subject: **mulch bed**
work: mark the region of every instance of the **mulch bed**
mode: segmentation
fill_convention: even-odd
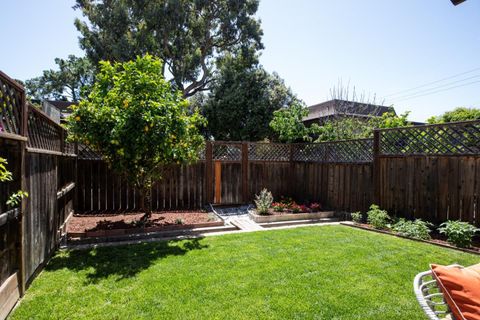
[[[134,213],[112,214],[86,215],[74,215],[69,221],[67,225],[67,233],[69,237],[87,237],[110,236],[137,233],[177,229],[188,229],[224,225],[222,221],[212,213],[197,211],[170,211],[166,212],[154,212],[148,221],[143,226],[140,221],[144,214],[139,212]]]
[[[343,224],[350,226],[371,231],[387,234],[397,236],[403,238],[410,239],[416,241],[424,242],[444,247],[480,255],[480,239],[477,237],[474,238],[472,242],[472,247],[468,248],[458,248],[446,241],[448,237],[436,231],[432,231],[430,234],[431,238],[430,240],[424,240],[409,238],[396,233],[389,230],[382,230],[376,229],[371,226],[367,224],[360,223],[356,223],[350,224]]]

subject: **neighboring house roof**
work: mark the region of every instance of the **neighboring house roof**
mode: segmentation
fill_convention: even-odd
[[[63,113],[69,113],[72,111],[70,107],[73,105],[77,105],[77,103],[73,102],[66,101],[48,100],[46,102],[52,105],[57,108]]]
[[[309,107],[309,115],[302,120],[305,121],[310,121],[318,119],[327,118],[338,116],[344,116],[363,117],[367,118],[376,116],[380,116],[388,112],[396,114],[394,108],[385,106],[342,100],[335,99],[318,104]]]

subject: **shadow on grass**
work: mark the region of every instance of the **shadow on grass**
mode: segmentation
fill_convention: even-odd
[[[201,243],[202,238],[197,238],[186,240],[173,240],[114,247],[107,247],[95,248],[87,250],[77,250],[61,252],[52,258],[44,270],[53,271],[63,269],[67,269],[79,272],[86,272],[86,284],[98,283],[99,280],[111,277],[115,277],[117,281],[133,277],[140,272],[148,268],[157,260],[171,256],[179,256],[184,255],[190,251],[206,249],[209,246]]]

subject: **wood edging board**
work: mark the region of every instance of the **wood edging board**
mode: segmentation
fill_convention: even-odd
[[[13,309],[20,297],[20,293],[18,281],[18,277],[17,273],[12,274],[0,287],[0,320],[6,319],[12,309]]]
[[[449,244],[441,243],[433,241],[417,239],[408,237],[398,234],[384,230],[369,228],[359,225],[352,223],[340,222],[341,225],[350,227],[383,234],[414,241],[433,245],[441,247],[455,250],[460,251],[467,253],[478,255],[480,256],[480,252],[478,251],[472,250],[465,248],[461,248],[450,245]]]

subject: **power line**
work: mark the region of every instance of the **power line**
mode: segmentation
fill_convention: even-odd
[[[402,99],[407,98],[411,96],[415,96],[419,94],[425,93],[442,88],[451,86],[451,85],[480,77],[480,74],[458,80],[446,83],[438,86],[434,86],[434,87],[413,92],[412,93],[398,96],[398,97],[392,98],[389,100],[398,99]]]
[[[478,83],[480,83],[480,79],[476,81],[471,82],[464,84],[458,85],[442,89],[430,92],[424,94],[416,95],[402,99],[395,101],[398,102],[399,102],[412,99],[421,97],[429,95],[436,93],[442,92],[457,88],[462,87],[473,84]]]
[[[404,90],[399,91],[391,94],[386,95],[385,98],[388,97],[397,95],[403,93],[408,92],[421,88],[434,84],[447,80],[454,78],[476,71],[480,70],[480,67],[478,67],[473,69],[460,73],[447,77],[437,80],[412,88]]]

